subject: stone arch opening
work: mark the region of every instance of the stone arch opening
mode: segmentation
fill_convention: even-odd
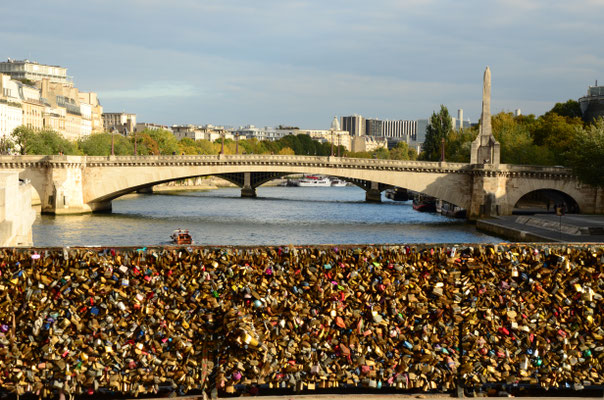
[[[561,206],[565,213],[580,213],[580,209],[576,200],[568,194],[558,190],[552,189],[538,189],[525,194],[518,200],[514,206],[512,213],[515,214],[552,213],[556,213],[556,206]]]

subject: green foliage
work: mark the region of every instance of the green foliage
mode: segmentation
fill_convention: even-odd
[[[531,125],[520,123],[512,113],[506,113],[502,112],[493,116],[492,120],[493,134],[499,142],[501,146],[501,163],[535,165],[553,165],[555,161],[553,153],[545,146],[540,146],[533,143],[533,139],[529,128]]]
[[[582,182],[595,186],[604,187],[604,175],[601,168],[604,164],[604,118],[599,117],[594,123],[585,128],[577,128],[576,133],[573,138],[573,141],[566,155],[567,160],[569,165]]]
[[[65,154],[66,155],[80,155],[81,153],[75,143],[64,138],[56,132],[51,130],[45,130],[38,132],[24,126],[16,128],[13,132],[14,140],[18,145],[22,154],[47,155]]]
[[[556,103],[550,111],[545,114],[546,115],[553,113],[557,114],[563,117],[572,118],[582,118],[582,115],[579,103],[575,100],[570,99],[564,103]]]
[[[417,152],[414,148],[410,148],[406,142],[398,142],[396,146],[389,151],[389,159],[400,160],[413,160],[417,159]]]
[[[436,161],[440,160],[441,156],[442,138],[446,141],[452,129],[452,123],[450,115],[447,108],[442,104],[439,113],[433,112],[429,124],[426,129],[426,135],[420,156],[422,160]]]
[[[533,142],[537,145],[543,145],[550,149],[554,155],[556,164],[565,164],[566,162],[564,155],[573,141],[578,128],[583,127],[583,122],[580,118],[574,117],[565,117],[553,112],[550,112],[538,118],[533,127],[532,134]]]
[[[251,154],[263,154],[268,153],[265,146],[265,142],[259,140],[255,138],[250,138],[252,139],[241,140],[239,144],[241,153],[246,152],[244,153]]]
[[[111,154],[111,147],[112,137],[113,135],[114,147],[114,155],[134,155],[134,146],[132,141],[120,134],[100,133],[89,135],[89,136],[79,141],[79,147],[85,155],[96,156],[107,156]]]
[[[178,141],[172,132],[163,129],[153,130],[145,129],[139,134],[142,136],[147,138],[147,141],[142,143],[148,146],[149,150],[156,154],[168,155],[175,154],[180,154],[179,151]],[[154,146],[151,141],[155,142]]]
[[[462,129],[458,131],[452,130],[449,134],[446,140],[445,153],[446,153],[445,157],[446,161],[453,162],[470,162],[471,142],[475,139],[478,134],[478,126]]]

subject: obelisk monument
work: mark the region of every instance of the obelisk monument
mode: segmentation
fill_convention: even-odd
[[[498,165],[500,162],[500,145],[496,140],[492,133],[490,105],[491,93],[491,73],[488,65],[484,73],[483,84],[482,109],[479,131],[477,138],[472,142],[471,153],[471,164],[487,164]]]

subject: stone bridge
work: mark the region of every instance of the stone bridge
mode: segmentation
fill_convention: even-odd
[[[453,163],[344,158],[335,157],[273,155],[202,155],[198,156],[111,156],[107,157],[73,156],[0,156],[0,169],[18,170],[21,179],[28,179],[39,195],[43,213],[70,214],[111,210],[111,201],[125,194],[165,182],[209,175],[220,176],[233,182],[242,188],[242,196],[253,197],[257,186],[275,178],[291,174],[317,174],[335,176],[351,181],[367,190],[367,200],[379,201],[381,192],[385,187],[396,186],[427,194],[467,209],[469,218],[473,219],[488,215],[509,215],[520,198],[532,192],[545,189],[558,191],[572,199],[582,213],[604,213],[604,196],[601,190],[581,184],[568,169],[557,167]]]

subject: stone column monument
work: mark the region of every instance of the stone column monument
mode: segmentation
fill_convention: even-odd
[[[500,162],[500,145],[496,140],[492,133],[490,105],[491,89],[491,74],[488,65],[484,73],[483,86],[482,109],[479,134],[472,144],[471,149],[471,164],[488,164],[497,166]]]

